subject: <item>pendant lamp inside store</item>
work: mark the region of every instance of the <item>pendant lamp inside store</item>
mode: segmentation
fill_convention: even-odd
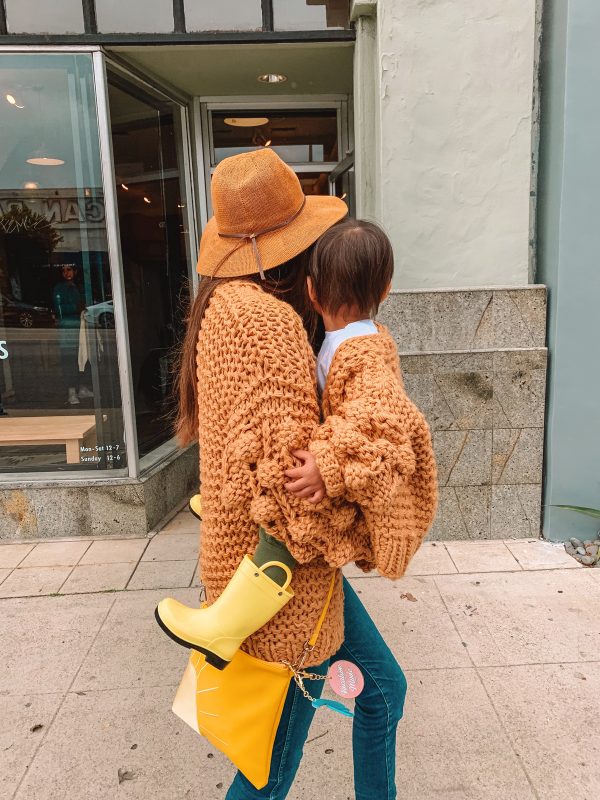
[[[63,165],[65,161],[46,149],[44,146],[32,152],[31,156],[25,160],[27,163],[38,166],[58,166]]]
[[[48,131],[42,128],[42,143],[40,147],[34,150],[26,160],[27,163],[32,165],[46,167],[60,166],[65,164],[64,159],[60,158],[59,154],[47,147],[45,133]],[[38,118],[43,121],[48,120],[47,110],[42,108],[42,92],[40,88],[36,88],[38,100]]]
[[[265,125],[270,121],[267,117],[228,117],[224,119],[224,123],[233,127],[255,127]]]

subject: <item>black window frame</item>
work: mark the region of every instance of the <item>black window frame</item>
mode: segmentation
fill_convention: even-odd
[[[187,33],[184,0],[172,0],[173,8],[173,31],[169,33],[98,33],[96,10],[96,0],[81,0],[82,4],[84,24],[84,33],[76,35],[68,34],[9,34],[8,29],[5,0],[0,0],[0,43],[31,44],[78,44],[87,42],[91,44],[131,44],[184,43],[215,43],[230,42],[251,43],[269,41],[283,42],[302,41],[354,40],[355,36],[352,24],[349,29],[329,29],[313,31],[274,31],[274,21],[273,0],[261,0],[262,14],[262,29],[258,31],[212,31]]]

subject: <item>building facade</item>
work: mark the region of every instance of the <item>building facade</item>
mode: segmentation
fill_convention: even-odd
[[[60,0],[50,5],[28,0],[0,2],[0,449],[0,539],[150,531],[198,486],[198,448],[178,449],[170,430],[173,352],[182,331],[185,299],[195,282],[195,260],[202,229],[210,215],[210,177],[217,163],[230,154],[271,146],[295,169],[306,193],[332,193],[344,198],[353,214],[381,221],[393,240],[397,266],[393,293],[381,313],[399,343],[408,391],[430,420],[440,470],[441,502],[432,537],[485,538],[540,534],[546,367],[546,290],[534,283],[538,120],[537,76],[541,6],[540,0],[439,0],[425,4],[417,0],[230,0],[216,4],[185,0]]]

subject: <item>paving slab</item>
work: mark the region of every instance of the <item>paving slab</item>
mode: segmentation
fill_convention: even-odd
[[[566,553],[563,545],[540,540],[524,541],[506,540],[506,546],[524,570],[529,570],[567,568],[582,568],[582,565]]]
[[[43,738],[63,697],[63,693],[40,695],[0,696],[0,718],[2,722],[0,729],[0,790],[0,797],[7,798],[12,796]]]
[[[35,544],[0,544],[0,568],[4,568],[11,569],[18,566],[21,562],[33,548]]]
[[[81,559],[80,564],[103,564],[114,563],[137,562],[148,544],[148,539],[130,539],[116,540],[110,539],[94,541]]]
[[[12,571],[11,569],[0,569],[0,584],[3,582],[6,577],[8,577]]]
[[[406,576],[421,576],[443,574],[453,574],[458,571],[443,543],[431,542],[424,542],[411,561],[406,572]],[[345,566],[343,570],[344,574],[347,578],[376,578],[380,577],[379,573],[375,570],[369,573],[365,573],[353,563]]]
[[[174,532],[170,533],[160,533],[153,538],[142,556],[142,561],[161,561],[198,559],[199,547],[200,540],[198,531],[191,533]]]
[[[61,594],[85,593],[124,590],[135,568],[135,561],[125,563],[95,564],[77,565],[72,571],[67,580],[60,589]]]
[[[9,598],[56,594],[71,572],[72,567],[56,567],[42,567],[20,568],[14,569],[8,577],[0,584],[0,598]]]
[[[0,601],[0,641],[2,645],[2,668],[0,672],[0,694],[15,694],[63,692],[67,690],[114,600],[114,595],[95,594],[86,596],[64,597],[25,598]]]
[[[162,533],[185,532],[194,533],[199,533],[201,522],[192,514],[186,510],[180,512],[171,519],[160,532]]]
[[[446,542],[447,549],[460,574],[461,573],[513,571],[522,569],[517,560],[502,541],[468,542],[464,541]]]
[[[432,542],[424,542],[409,564],[406,575],[414,575],[418,576],[456,573],[457,569],[448,552],[444,544]]]
[[[498,666],[523,664],[572,662],[597,659],[600,652],[600,584],[591,577],[586,570],[568,569],[509,573],[488,573],[433,577],[476,666]]]
[[[58,542],[49,542],[37,544],[29,554],[24,559],[19,566],[24,567],[55,566],[72,566],[77,564],[91,544],[89,541],[84,542],[64,541]]]
[[[189,587],[197,566],[197,558],[179,561],[143,561],[139,563],[129,583],[127,588],[131,590],[167,588],[182,588]]]
[[[381,578],[370,580],[351,580],[352,585],[377,625],[383,637],[404,669],[419,669],[470,666],[471,662],[437,591],[432,577],[406,577],[394,582]]]
[[[83,664],[73,687],[74,690],[87,690],[170,685],[178,683],[187,662],[188,651],[172,642],[159,628],[154,617],[155,607],[165,595],[164,590],[158,591],[136,591],[114,594],[114,604]],[[179,589],[172,592],[172,596],[184,603],[191,605],[197,601],[197,590]]]
[[[408,691],[404,717],[399,726],[396,757],[398,797],[410,800],[534,800],[535,795],[474,669],[408,671]],[[326,797],[330,800],[347,800],[354,797],[352,755],[352,727],[349,720],[324,713],[317,713],[310,731],[303,760],[289,800]]]
[[[234,773],[233,768],[226,759],[176,717],[170,710],[174,692],[173,687],[116,690],[79,694],[69,693],[43,743],[14,800],[111,800],[120,796],[138,800],[194,800],[201,798],[216,800],[223,797]]]
[[[535,795],[475,671],[471,669],[416,672],[408,673],[408,693],[404,720],[399,724],[398,775],[399,797],[427,800],[533,800]]]
[[[540,798],[544,800],[589,800],[600,797],[600,712],[600,663],[540,665],[482,669],[481,675],[493,702]]]
[[[193,577],[191,583],[191,587],[199,589],[200,588],[202,584],[200,578],[199,571],[199,567],[197,564],[196,566]]]

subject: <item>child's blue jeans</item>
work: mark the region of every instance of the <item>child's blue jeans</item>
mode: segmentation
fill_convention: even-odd
[[[402,716],[407,684],[403,672],[350,584],[344,578],[344,603],[345,639],[340,649],[330,660],[345,659],[357,664],[362,671],[365,681],[364,691],[355,700],[355,715],[352,726],[355,794],[356,800],[396,800],[395,771],[396,729]],[[256,790],[239,771],[226,796],[226,800],[284,800],[287,796],[301,761],[304,746],[315,711],[292,681],[286,700],[274,746],[269,782],[262,790]],[[322,682],[310,681],[308,687],[312,695],[319,696],[322,686]],[[325,674],[329,665],[328,661],[310,671]],[[327,796],[327,786],[322,786],[322,795]],[[322,709],[321,714],[336,713]]]

